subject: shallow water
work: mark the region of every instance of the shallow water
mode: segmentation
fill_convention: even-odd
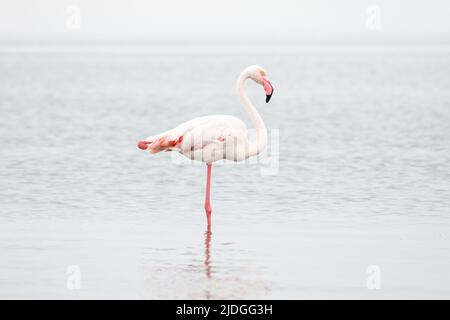
[[[441,298],[450,298],[450,53],[447,48],[369,49],[189,49],[115,49],[19,50],[12,48],[0,50],[0,298]],[[136,148],[136,141],[199,115],[230,113],[248,122],[235,93],[235,78],[247,64],[264,65],[275,88],[271,103],[264,104],[264,93],[256,84],[248,84],[248,92],[260,111],[272,138],[268,154],[251,163],[214,165],[212,191],[213,219],[212,234],[207,233],[203,208],[206,166],[191,163],[167,153],[151,156]],[[67,268],[74,265],[79,268],[81,289],[69,290]],[[367,268],[373,264],[380,269],[379,289],[369,290]]]

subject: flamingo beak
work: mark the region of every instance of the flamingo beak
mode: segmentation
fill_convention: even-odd
[[[270,100],[274,90],[273,87],[268,79],[264,75],[263,80],[263,85],[266,95],[266,102],[267,104]]]

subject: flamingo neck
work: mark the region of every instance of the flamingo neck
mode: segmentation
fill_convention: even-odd
[[[256,141],[250,141],[249,144],[248,157],[250,157],[258,154],[266,147],[267,143],[267,130],[263,121],[261,117],[252,103],[245,92],[244,86],[245,82],[250,76],[244,71],[239,77],[237,81],[237,89],[240,100],[253,125],[256,130]]]

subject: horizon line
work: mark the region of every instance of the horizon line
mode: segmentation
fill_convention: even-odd
[[[415,45],[450,45],[450,34],[428,35],[385,35],[381,34],[361,35],[348,35],[344,36],[338,35],[325,35],[282,37],[222,37],[218,38],[206,37],[166,37],[130,36],[123,37],[117,36],[81,36],[75,32],[67,36],[12,36],[0,35],[0,45],[5,46],[11,45],[50,46],[65,46],[69,45],[84,46],[115,46],[119,45],[138,46],[206,46],[240,46],[244,45],[259,46],[347,46],[361,45],[363,46],[396,45],[402,46]]]

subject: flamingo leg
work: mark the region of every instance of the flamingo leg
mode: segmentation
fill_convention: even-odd
[[[207,176],[206,189],[205,204],[205,208],[207,219],[208,226],[212,225],[211,224],[211,213],[212,211],[210,201],[210,188],[211,172],[211,168],[212,166],[209,162],[207,165]]]

